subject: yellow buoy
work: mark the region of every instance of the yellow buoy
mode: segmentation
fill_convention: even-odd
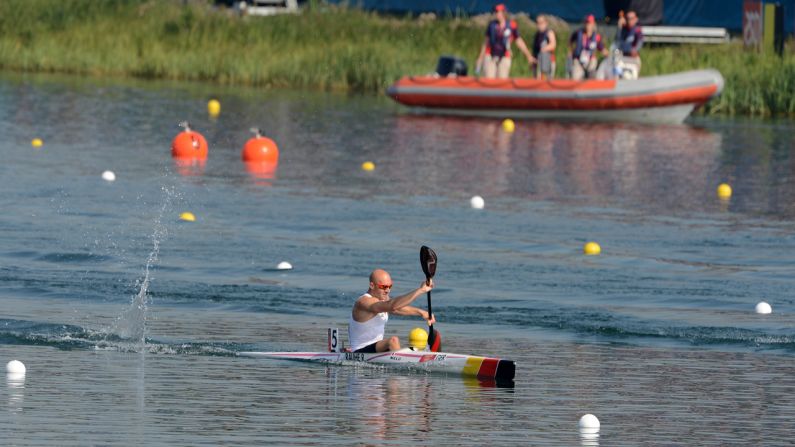
[[[370,161],[365,161],[367,162],[362,163],[361,168],[365,171],[372,171],[375,169],[375,165],[374,163]]]
[[[601,252],[601,247],[595,242],[589,242],[584,245],[583,250],[584,254],[587,255],[599,255]]]
[[[31,144],[32,146],[37,148],[42,146],[43,145],[43,141],[39,138],[34,138],[31,142]]]
[[[409,345],[415,349],[420,350],[424,349],[427,345],[428,338],[428,334],[423,328],[416,327],[410,331],[409,338]]]
[[[196,218],[194,214],[190,212],[184,212],[180,214],[179,218],[183,221],[192,222],[196,221]]]
[[[509,119],[505,119],[502,123],[502,128],[505,132],[509,133],[513,133],[515,129],[515,124],[513,120]]]
[[[212,99],[208,102],[207,107],[209,115],[213,117],[217,117],[220,113],[221,109],[221,105],[219,101],[215,99]]]
[[[730,185],[726,183],[721,183],[717,188],[717,194],[720,199],[724,199],[725,200],[730,198],[732,194],[732,189]]]

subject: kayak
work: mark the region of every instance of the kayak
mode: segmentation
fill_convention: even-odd
[[[374,353],[352,352],[348,349],[344,349],[338,328],[327,328],[327,352],[238,352],[238,356],[268,359],[287,360],[358,366],[362,365],[401,368],[422,371],[456,374],[468,377],[473,377],[494,383],[511,386],[515,375],[515,362],[510,360],[450,353],[437,352],[441,343],[440,335],[431,324],[426,335],[423,329],[419,331],[425,338],[410,336],[410,342],[415,346],[393,351]],[[420,258],[422,269],[428,282],[436,272],[437,258],[436,253],[426,245],[420,248]],[[431,294],[428,290],[428,313],[432,315]],[[414,328],[413,333],[420,328]]]
[[[378,365],[386,367],[396,367],[442,373],[456,374],[483,379],[490,379],[500,382],[513,380],[515,375],[515,362],[510,360],[449,353],[422,351],[416,351],[411,348],[406,348],[396,351],[376,353],[334,352],[239,352],[239,356],[259,358],[328,363],[344,365]]]
[[[419,329],[420,335],[426,335],[412,340],[414,335],[410,335],[409,339],[413,346],[395,351],[366,353],[362,352],[352,352],[348,349],[344,349],[338,328],[327,328],[327,352],[238,352],[237,356],[281,360],[290,360],[360,366],[364,365],[401,368],[422,371],[458,374],[467,377],[476,377],[481,380],[511,385],[516,371],[516,363],[512,360],[457,354],[446,352],[437,352],[441,344],[441,337],[431,323],[428,334],[419,328],[412,330],[412,334]],[[427,282],[436,274],[437,257],[435,252],[424,244],[420,249],[420,263]],[[434,314],[431,310],[431,292],[428,290],[428,314]]]
[[[507,118],[573,119],[578,120],[668,123],[681,123],[693,110],[721,93],[725,81],[718,70],[706,69],[628,80],[542,80],[526,78],[499,79],[468,77],[407,76],[400,79],[387,89],[387,96],[419,113],[484,116]]]

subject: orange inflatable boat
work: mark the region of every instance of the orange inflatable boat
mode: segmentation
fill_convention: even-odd
[[[443,77],[422,76],[404,77],[388,88],[387,94],[399,103],[411,107],[414,112],[440,114],[488,116],[506,118],[570,119],[665,123],[681,123],[694,109],[721,93],[724,83],[723,77],[717,70],[708,69],[628,80],[556,80],[548,81],[522,78],[498,79],[467,77]]]

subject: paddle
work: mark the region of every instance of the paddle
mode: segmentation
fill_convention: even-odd
[[[426,277],[426,281],[430,281],[435,274],[437,262],[437,255],[432,249],[426,246],[422,246],[420,252],[420,260],[422,269]],[[429,342],[431,352],[439,352],[441,348],[441,337],[439,333],[434,331],[432,323],[429,328],[429,333],[428,344]],[[429,317],[432,316],[431,290],[427,292],[428,306],[428,311]]]

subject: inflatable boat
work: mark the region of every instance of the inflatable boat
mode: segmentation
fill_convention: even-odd
[[[485,116],[509,118],[567,119],[659,123],[681,123],[693,110],[721,93],[725,81],[717,70],[707,69],[628,80],[542,80],[522,78],[503,79],[425,76],[403,77],[388,88],[387,95],[418,113]]]

